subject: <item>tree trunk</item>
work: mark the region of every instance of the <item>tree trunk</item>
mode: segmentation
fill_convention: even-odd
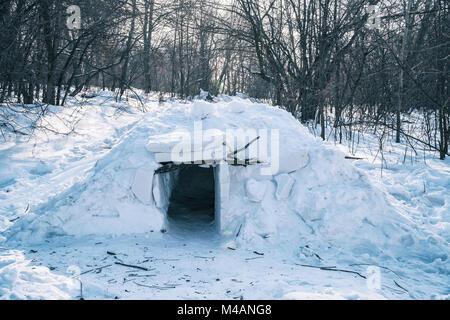
[[[400,56],[400,66],[399,85],[397,93],[397,98],[398,100],[396,112],[396,143],[400,143],[401,123],[401,114],[403,106],[403,101],[404,79],[404,69],[406,66],[407,48],[409,39],[410,17],[410,13],[412,5],[412,0],[408,0],[407,7],[405,11],[405,28],[403,36],[401,49]]]
[[[136,10],[137,12],[136,4],[136,0],[132,0],[132,14],[133,16],[131,21],[130,30],[129,32],[125,50],[122,57],[124,61],[123,62],[120,79],[120,92],[119,101],[122,97],[124,92],[127,85],[127,79],[129,59],[132,47],[133,38],[135,26]]]
[[[153,20],[154,0],[145,1],[145,17],[143,30],[144,38],[144,50],[143,48],[144,55],[143,59],[144,65],[144,85],[145,93],[150,93],[152,84],[151,69],[151,56],[152,52],[151,50],[152,42],[153,24]]]

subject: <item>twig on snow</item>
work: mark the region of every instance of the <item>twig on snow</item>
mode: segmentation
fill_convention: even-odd
[[[214,256],[210,257],[206,256],[194,256],[194,258],[209,259],[213,260],[216,258]]]
[[[314,268],[321,269],[319,270],[333,271],[349,273],[355,274],[365,279],[366,279],[366,276],[365,276],[360,273],[356,271],[341,269],[336,269],[336,267],[326,267],[314,266],[310,265],[296,264],[297,265],[305,267]]]
[[[115,262],[115,264],[124,266],[138,269],[146,271],[150,271],[149,269],[144,267],[133,265],[127,264],[120,262]]]
[[[164,290],[173,289],[177,287],[175,285],[165,286],[149,285],[141,284],[137,282],[133,281],[133,283],[139,286],[155,289]]]
[[[359,264],[350,264],[350,266],[375,266],[390,271],[400,278],[402,278],[398,273],[387,267],[377,265],[361,263],[357,263]]]
[[[233,157],[231,156],[235,155],[240,152],[248,148],[253,142],[257,141],[260,137],[261,136],[259,136],[255,138],[248,143],[243,147],[227,154],[227,157]]]
[[[81,275],[94,271],[98,273],[99,272],[103,269],[109,267],[113,265],[111,264],[107,265],[101,267],[95,268],[88,270],[85,271],[80,274]]]
[[[404,290],[404,291],[409,293],[409,291],[400,285],[394,280],[393,281],[395,284],[396,285],[400,288]]]

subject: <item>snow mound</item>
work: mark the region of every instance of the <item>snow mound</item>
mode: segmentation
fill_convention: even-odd
[[[19,220],[8,230],[6,237],[12,241],[41,241],[55,235],[76,235],[102,234],[117,235],[158,231],[166,227],[165,209],[170,181],[160,184],[152,173],[162,165],[155,159],[157,154],[170,152],[177,132],[193,132],[194,122],[200,122],[203,130],[211,131],[277,129],[279,133],[279,169],[272,175],[261,174],[266,164],[243,166],[225,165],[221,180],[221,231],[226,242],[254,248],[283,244],[281,248],[307,258],[339,257],[343,253],[360,256],[372,261],[413,258],[428,264],[438,263],[441,272],[448,273],[448,269],[442,266],[448,259],[449,249],[445,240],[420,228],[399,208],[390,204],[387,194],[376,188],[362,172],[345,159],[344,154],[314,137],[294,118],[284,110],[238,97],[221,97],[214,103],[203,101],[164,103],[157,111],[145,113],[136,124],[123,134],[110,151],[91,168],[85,179],[33,209]],[[9,182],[4,178],[3,185]]]
[[[48,299],[52,300],[71,299],[79,292],[80,286],[76,279],[65,276],[53,274],[47,267],[37,266],[30,266],[31,261],[25,259],[24,254],[20,251],[14,250],[10,250],[0,254],[0,299],[8,300],[15,299]]]

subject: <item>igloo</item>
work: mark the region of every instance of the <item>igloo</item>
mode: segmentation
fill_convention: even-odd
[[[150,137],[146,147],[159,165],[150,178],[148,171],[137,170],[132,189],[134,194],[144,202],[149,202],[152,195],[155,206],[162,210],[167,225],[173,222],[188,222],[192,224],[203,222],[203,226],[210,223],[220,233],[228,233],[238,227],[233,223],[237,220],[230,208],[229,201],[230,187],[237,183],[235,175],[251,172],[242,195],[252,202],[259,202],[263,200],[265,186],[250,177],[254,176],[259,180],[270,180],[275,176],[287,176],[291,181],[287,182],[277,179],[280,188],[287,198],[294,181],[285,172],[293,172],[306,164],[307,155],[305,151],[280,155],[279,128],[262,128],[238,127],[238,121],[231,126],[222,130],[218,128],[203,129],[203,120],[193,120],[192,130],[177,130],[164,134]],[[233,173],[230,177],[230,169]]]
[[[157,106],[120,134],[120,139],[106,155],[102,156],[80,181],[61,193],[33,208],[10,229],[7,236],[11,241],[23,239],[41,241],[56,235],[82,236],[103,234],[111,236],[163,231],[172,234],[182,230],[195,236],[207,228],[226,242],[258,249],[272,243],[285,243],[287,247],[309,245],[334,254],[329,248],[345,248],[359,254],[378,255],[396,251],[400,254],[406,247],[415,248],[424,237],[400,209],[391,205],[387,194],[371,183],[367,176],[346,160],[344,154],[311,135],[305,127],[287,111],[243,98],[222,96],[214,102],[195,100],[191,102],[172,102]]]

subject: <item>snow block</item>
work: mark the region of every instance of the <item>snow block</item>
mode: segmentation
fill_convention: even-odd
[[[222,131],[214,129],[210,129],[203,131],[200,124],[197,129],[200,134],[195,135],[195,132],[183,131],[179,131],[150,138],[146,146],[147,151],[154,153],[156,162],[161,163],[169,162],[180,163],[196,162],[200,163],[203,161],[212,163],[217,162],[225,158],[226,151],[224,146],[225,136]]]
[[[167,210],[172,191],[177,178],[177,171],[173,171],[163,174],[158,174],[154,176],[153,183],[152,194],[153,192],[153,198],[155,202],[155,206],[159,209]]]
[[[158,176],[156,180],[155,178],[154,184],[152,189],[153,197],[155,202],[155,206],[160,209],[164,207],[164,200],[161,188],[160,187],[160,183],[158,183]]]
[[[156,162],[161,163],[171,162],[173,161],[171,153],[156,153],[154,154],[155,160]]]
[[[289,196],[295,181],[289,174],[282,174],[275,176],[275,179],[277,184],[277,188],[276,193],[275,195],[277,200],[286,200]]]
[[[221,201],[225,201],[229,199],[230,187],[230,176],[228,164],[224,162],[221,162],[216,168],[218,176],[218,180],[220,184],[220,190],[219,194]]]
[[[261,202],[263,199],[266,192],[267,186],[268,185],[264,182],[266,181],[259,181],[252,179],[251,179],[246,182],[246,189],[247,195],[249,200],[253,202]]]
[[[153,175],[153,171],[149,170],[139,169],[136,172],[133,184],[131,189],[134,194],[139,200],[145,204],[150,204],[152,200],[152,193]]]
[[[290,153],[289,152],[282,154],[284,153],[280,152],[280,158],[278,174],[285,173],[290,173],[298,170],[303,168],[307,166],[309,161],[309,156],[307,152],[308,151],[296,151],[298,152]]]
[[[156,135],[150,138],[146,144],[146,148],[149,152],[160,153],[171,153],[174,147],[181,142],[190,143],[190,138],[189,132],[185,131],[176,131],[161,135]]]
[[[215,209],[216,225],[219,231],[227,227],[224,219],[226,218],[228,210],[228,202],[230,194],[230,175],[228,163],[222,162],[215,167]]]

